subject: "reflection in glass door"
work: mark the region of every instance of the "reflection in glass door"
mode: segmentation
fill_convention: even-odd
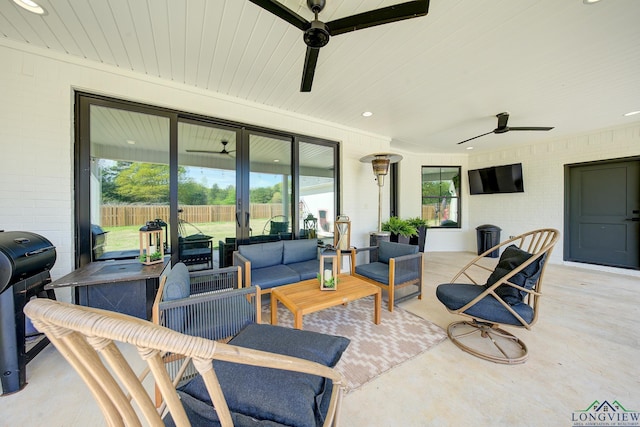
[[[237,130],[200,122],[179,121],[178,126],[178,230],[179,260],[188,265],[191,269],[210,268],[219,262],[219,266],[227,266],[231,264],[237,231],[236,210],[236,172]]]
[[[283,138],[267,134],[249,133],[249,162],[250,166],[249,181],[249,232],[253,240],[261,240],[265,241],[287,239],[292,239],[292,227],[294,219],[292,215],[292,177],[291,156],[292,142],[290,138]]]
[[[334,224],[337,213],[335,209],[335,175],[334,158],[335,148],[330,146],[300,142],[299,163],[299,198],[300,220],[304,229],[302,235],[309,237],[315,236],[326,244],[333,244]],[[313,230],[307,229],[313,227]]]
[[[91,261],[115,259],[132,259],[138,257],[140,249],[139,228],[159,218],[168,222],[169,210],[169,119],[165,117],[96,105],[91,105],[89,110],[90,122],[90,173],[89,180],[90,202],[88,217],[82,216],[83,220],[90,220],[91,238]],[[166,245],[166,227],[163,236]]]

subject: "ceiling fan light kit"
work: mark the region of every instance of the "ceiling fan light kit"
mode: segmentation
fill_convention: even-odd
[[[497,127],[493,130],[462,141],[457,143],[459,145],[478,138],[488,135],[492,133],[497,134],[501,134],[506,133],[510,131],[548,131],[553,129],[555,127],[511,127],[507,126],[509,118],[509,112],[503,112],[496,115],[498,122]]]
[[[303,31],[303,39],[307,47],[305,58],[300,91],[310,93],[312,85],[320,49],[328,44],[330,37],[361,29],[427,15],[429,6],[429,0],[410,1],[342,18],[325,23],[319,20],[318,15],[325,8],[326,0],[307,0],[307,6],[313,12],[315,17],[314,21],[308,21],[276,0],[250,0],[251,2],[293,25]]]

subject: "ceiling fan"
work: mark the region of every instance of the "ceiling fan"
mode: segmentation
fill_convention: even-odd
[[[221,142],[223,146],[222,150],[220,151],[203,150],[199,150],[187,149],[186,152],[191,153],[199,153],[216,155],[223,156],[230,156],[231,158],[231,153],[233,153],[237,150],[232,150],[228,151],[226,148],[229,142],[225,140],[222,140]]]
[[[489,132],[467,139],[456,144],[462,144],[480,137],[488,135],[492,133],[499,134],[505,133],[511,131],[548,131],[554,128],[552,127],[508,127],[507,124],[509,117],[509,112],[503,112],[496,115],[498,119],[498,126],[493,130]]]
[[[286,21],[303,31],[303,39],[307,46],[300,92],[310,92],[312,86],[315,70],[320,48],[326,45],[331,37],[357,30],[425,15],[428,13],[429,0],[410,1],[334,20],[326,23],[319,21],[318,16],[325,6],[326,0],[307,0],[307,6],[314,14],[316,18],[312,21],[308,21],[276,0],[250,0],[251,2]]]

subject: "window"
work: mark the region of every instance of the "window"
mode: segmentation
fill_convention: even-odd
[[[460,188],[461,166],[422,166],[422,219],[426,220],[429,227],[437,227],[460,228]]]

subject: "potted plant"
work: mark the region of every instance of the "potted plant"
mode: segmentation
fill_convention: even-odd
[[[426,220],[419,217],[415,217],[407,220],[409,224],[416,228],[417,232],[417,236],[410,237],[409,243],[415,245],[419,245],[419,252],[424,252],[424,248],[426,239],[427,228],[428,228]]]
[[[408,244],[411,236],[417,236],[418,234],[417,229],[413,226],[407,221],[394,216],[395,217],[390,217],[388,221],[382,223],[381,226],[382,231],[386,231],[391,233],[390,241]]]

